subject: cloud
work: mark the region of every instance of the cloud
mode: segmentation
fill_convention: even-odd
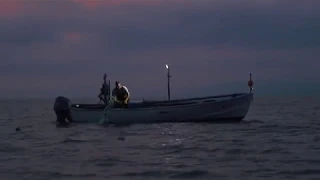
[[[0,39],[7,41],[29,41],[52,40],[57,38],[57,34],[75,30],[87,33],[93,33],[100,37],[100,43],[105,44],[114,50],[141,50],[162,47],[201,46],[219,47],[224,44],[254,48],[273,49],[283,48],[288,49],[315,47],[319,47],[320,37],[316,35],[320,28],[319,22],[320,14],[314,6],[320,5],[317,1],[305,1],[303,6],[291,7],[288,1],[272,1],[268,2],[247,0],[239,2],[214,0],[215,1],[96,1],[74,0],[57,2],[50,1],[27,4],[28,13],[10,23],[3,23],[1,34],[5,34]],[[146,2],[157,2],[156,5]],[[55,10],[59,8],[59,13]]]
[[[285,0],[256,1],[250,0],[237,1],[231,0],[171,0],[148,0],[104,0],[28,1],[24,0],[14,1],[4,0],[0,9],[0,52],[1,58],[0,73],[4,83],[17,82],[12,88],[24,88],[35,94],[44,90],[48,79],[53,83],[51,89],[57,91],[61,84],[71,83],[70,92],[81,87],[80,83],[86,83],[87,90],[82,87],[83,92],[95,92],[99,85],[100,81],[93,80],[101,77],[104,72],[109,73],[112,78],[125,82],[134,91],[138,93],[145,93],[150,90],[139,91],[144,84],[150,84],[150,89],[156,90],[163,87],[164,81],[164,64],[169,63],[172,69],[174,83],[173,88],[185,88],[189,86],[192,78],[192,85],[201,88],[210,84],[246,82],[248,73],[252,72],[259,82],[284,81],[288,79],[316,79],[320,77],[316,68],[319,64],[320,37],[318,33],[320,29],[320,1],[307,0],[302,3],[296,0],[289,1]],[[42,89],[26,86],[26,83],[34,82],[35,78]],[[96,86],[95,90],[88,89]]]

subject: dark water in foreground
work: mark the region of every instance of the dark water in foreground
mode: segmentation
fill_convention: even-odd
[[[187,179],[320,179],[320,126],[319,117],[320,99],[310,98],[306,99],[302,98],[276,98],[266,99],[255,99],[248,115],[243,123],[225,124],[168,124],[134,125],[122,127],[105,127],[93,124],[79,124],[70,128],[57,128],[53,123],[55,119],[52,109],[53,100],[45,101],[1,101],[0,106],[0,180],[18,180],[26,179],[35,180],[54,179],[77,180],[86,179],[90,180],[105,179]],[[17,126],[21,127],[21,132],[14,132]],[[126,139],[119,140],[120,136]]]

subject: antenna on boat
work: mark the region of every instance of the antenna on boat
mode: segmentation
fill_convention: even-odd
[[[112,94],[111,89],[111,81],[109,78],[108,83],[108,93],[109,91],[108,98],[108,103],[111,99]]]
[[[250,76],[249,74],[250,78],[248,82],[248,85],[250,89],[250,95],[252,93],[253,87],[252,75],[250,72]]]
[[[105,73],[103,77],[103,96],[104,102],[107,102],[107,99],[110,99],[106,97],[108,97],[109,92],[108,94],[106,87],[107,85],[106,78],[107,80],[107,74]],[[110,88],[109,86],[108,88]]]
[[[170,76],[169,66],[166,64],[165,66],[167,70],[167,84],[168,82],[167,89],[168,87],[167,91],[168,95],[168,99],[170,102],[170,82],[171,74]]]

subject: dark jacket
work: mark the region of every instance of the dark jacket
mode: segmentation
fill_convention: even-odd
[[[130,94],[128,90],[125,86],[122,86],[120,89],[116,88],[114,88],[112,92],[112,96],[116,97],[117,99],[118,100],[123,102],[129,95],[130,97]]]

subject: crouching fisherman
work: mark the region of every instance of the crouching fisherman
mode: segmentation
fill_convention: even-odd
[[[54,108],[53,108],[55,112],[56,116],[57,117],[56,122],[60,124],[68,124],[73,121],[71,114],[71,102],[68,98],[61,96],[60,96],[55,99]]]
[[[115,101],[114,107],[117,108],[128,108],[128,106],[130,99],[130,95],[129,91],[127,87],[122,85],[120,85],[122,84],[118,81],[115,82],[115,87],[112,92],[112,96],[116,98]]]

